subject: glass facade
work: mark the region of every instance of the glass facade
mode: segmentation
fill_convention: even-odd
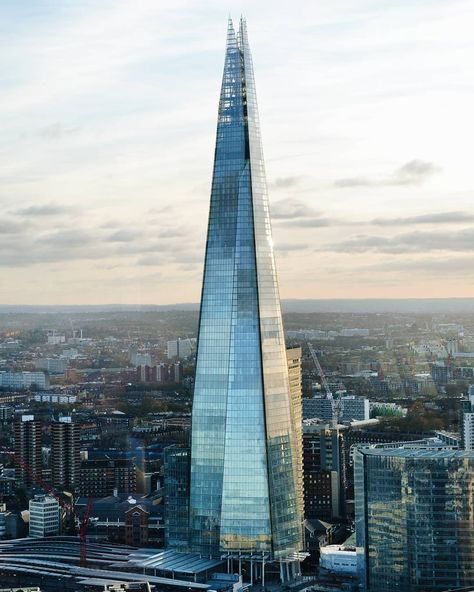
[[[172,547],[178,550],[187,551],[189,543],[189,481],[190,451],[188,447],[183,445],[173,445],[166,448],[164,452],[165,498],[165,537],[166,547]]]
[[[270,220],[252,64],[248,43],[245,22],[241,20],[238,35],[229,20],[226,55],[220,99],[200,316],[192,426],[190,512],[190,543],[193,550],[209,555],[218,555],[222,552],[262,552],[276,559],[287,557],[301,549],[301,520],[297,495],[297,472],[289,379],[271,234]]]
[[[474,452],[414,447],[402,448],[365,448],[357,450],[354,455],[355,472],[356,532],[357,537],[358,569],[364,590],[372,592],[432,592],[474,585]]]

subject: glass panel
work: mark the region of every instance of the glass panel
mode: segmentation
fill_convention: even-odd
[[[409,592],[434,591],[469,586],[474,583],[474,544],[472,536],[474,525],[473,495],[474,491],[474,454],[462,451],[404,448],[398,449],[359,450],[355,454],[355,474],[357,545],[360,558],[359,569],[367,590],[380,592],[397,590]]]

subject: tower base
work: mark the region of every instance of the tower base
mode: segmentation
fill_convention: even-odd
[[[301,578],[301,563],[308,555],[308,553],[296,553],[286,558],[277,560],[271,558],[269,554],[261,553],[263,554],[253,553],[255,554],[232,552],[234,553],[223,553],[220,558],[227,561],[227,573],[237,574],[243,578],[245,582],[251,585],[258,584],[264,587],[266,582],[278,582],[281,584],[287,584],[297,581]]]

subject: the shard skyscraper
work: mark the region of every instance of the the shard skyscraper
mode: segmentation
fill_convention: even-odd
[[[253,72],[245,21],[241,20],[237,35],[229,20],[225,64],[219,106],[216,145],[200,316],[192,424],[190,507],[190,541],[192,549],[206,555],[221,556],[227,553],[245,557],[261,556],[272,561],[296,559],[302,547],[302,517],[297,491],[297,449],[278,287],[273,251],[269,209]]]

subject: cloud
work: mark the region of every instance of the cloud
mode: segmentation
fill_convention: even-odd
[[[428,177],[440,171],[440,167],[432,163],[419,160],[411,160],[395,171],[394,176],[397,183],[395,184],[416,183],[422,181]]]
[[[26,267],[50,263],[56,263],[66,262],[69,264],[61,271],[65,271],[73,261],[99,258],[97,246],[85,237],[83,233],[74,235],[70,233],[66,236],[56,233],[52,235],[43,236],[37,239],[27,235],[19,236],[13,240],[10,238],[0,242],[0,266],[13,268]]]
[[[69,136],[79,130],[79,127],[68,127],[63,124],[59,122],[55,122],[39,130],[37,135],[42,138],[49,140],[58,140],[66,136]]]
[[[23,222],[19,222],[10,220],[5,220],[0,222],[0,235],[13,235],[20,234],[24,233],[29,225]]]
[[[177,227],[173,228],[171,227],[166,229],[160,230],[158,234],[159,238],[182,238],[187,236],[189,237],[192,232],[192,229],[188,228]]]
[[[284,200],[281,200],[271,205],[271,215],[272,219],[280,219],[285,220],[320,215],[313,208],[301,201],[293,199],[288,199]]]
[[[163,262],[164,261],[160,260],[158,256],[145,256],[137,260],[136,264],[140,266],[156,266],[162,264]]]
[[[329,226],[333,221],[322,217],[320,212],[300,200],[293,199],[289,199],[279,201],[272,205],[271,210],[271,218],[286,227],[305,228],[313,228]]]
[[[136,230],[125,229],[121,229],[108,236],[106,239],[109,242],[132,242],[140,239],[144,235]]]
[[[434,224],[453,224],[470,222],[474,221],[474,214],[472,213],[460,211],[454,211],[450,212],[443,212],[419,215],[410,217],[388,218],[377,218],[370,221],[370,224],[378,226],[402,226],[411,225]]]
[[[331,219],[315,217],[309,218],[301,218],[289,220],[282,223],[282,225],[286,227],[299,228],[315,228],[326,227],[331,225],[335,222]]]
[[[301,176],[289,176],[285,177],[277,178],[274,181],[269,183],[269,187],[276,189],[286,189],[291,188],[297,186],[300,182],[302,178]]]
[[[306,249],[310,246],[306,243],[284,242],[280,243],[276,242],[275,245],[275,249],[278,253],[283,254],[290,252],[301,251]]]
[[[390,237],[360,235],[345,241],[333,244],[322,250],[329,250],[342,253],[352,253],[375,252],[397,254],[435,251],[472,252],[474,248],[474,227],[457,232],[416,232],[406,233]]]
[[[121,222],[120,222],[116,220],[108,220],[99,225],[101,229],[112,229],[117,228],[121,226]]]
[[[204,260],[204,250],[201,254],[193,251],[179,251],[175,249],[170,245],[168,245],[166,256],[162,256],[158,248],[155,253],[141,257],[136,262],[136,264],[142,266],[154,266],[170,264],[177,265],[183,270],[188,270],[195,269],[197,264],[201,265]],[[161,252],[165,251],[163,248]]]
[[[50,203],[46,204],[40,205],[35,205],[20,209],[15,211],[14,214],[26,217],[33,217],[54,216],[69,213],[74,209],[69,207],[68,207],[54,203]]]
[[[90,245],[96,241],[92,234],[86,231],[79,229],[71,229],[67,230],[63,230],[38,237],[37,242],[40,244],[50,245],[56,247],[60,247],[64,249],[76,248],[77,247],[81,248],[87,245]]]
[[[126,263],[133,264],[131,258],[138,255],[143,257],[138,263],[142,265],[149,265],[188,262],[196,258],[196,254],[187,250],[187,247],[170,239],[158,240],[124,228],[111,235],[104,235],[99,226],[66,228],[45,231],[25,223],[0,223],[0,266],[17,267],[32,266],[44,263],[84,261],[93,259],[107,261],[107,265],[114,265],[113,261],[120,261],[122,265]]]
[[[334,183],[334,186],[344,188],[348,187],[371,186],[377,184],[367,178],[361,177],[351,177],[347,178],[337,179]]]
[[[387,176],[378,178],[354,177],[338,179],[333,183],[337,187],[358,187],[387,186],[420,185],[442,169],[433,163],[423,161],[415,159],[406,163]]]
[[[467,257],[430,258],[412,259],[408,259],[387,261],[364,267],[363,270],[379,273],[392,273],[394,272],[410,274],[414,272],[418,274],[435,277],[440,275],[454,277],[472,277],[474,274],[474,268],[472,264],[472,257]]]
[[[204,250],[201,252],[192,251],[172,252],[173,260],[178,263],[189,265],[193,264],[203,264],[204,260]]]

